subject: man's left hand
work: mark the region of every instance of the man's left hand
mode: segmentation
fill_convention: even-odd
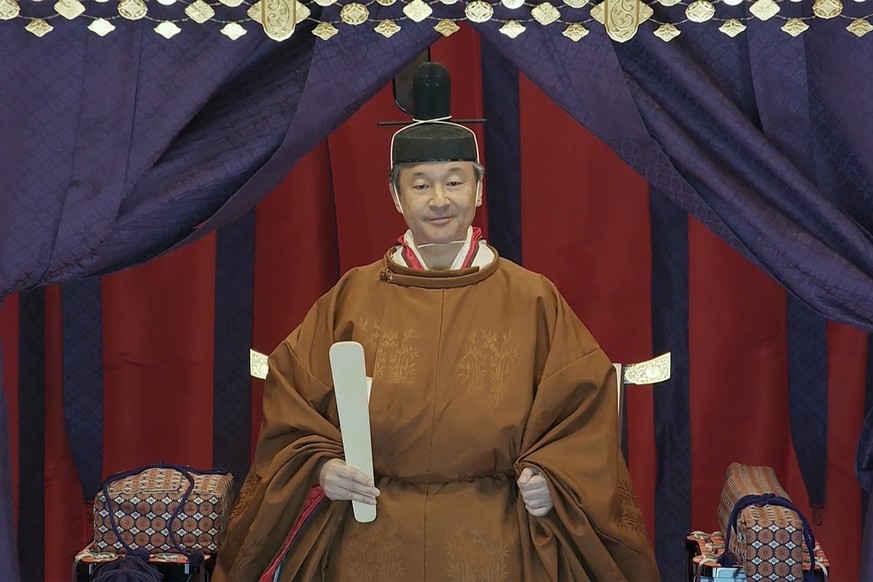
[[[527,467],[523,469],[517,481],[519,491],[528,513],[536,517],[542,517],[548,514],[553,507],[553,503],[546,479],[540,473],[536,468]]]

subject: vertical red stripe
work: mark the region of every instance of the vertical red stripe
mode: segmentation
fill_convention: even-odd
[[[182,249],[141,266],[106,277],[103,281],[104,348],[104,475],[160,461],[207,467],[212,464],[212,446],[215,240],[212,235]]]
[[[689,342],[692,460],[692,528],[713,531],[718,530],[717,513],[720,493],[725,481],[725,470],[732,461],[753,465],[766,465],[774,468],[781,483],[785,487],[790,438],[788,426],[786,308],[785,292],[777,283],[742,257],[695,220],[691,220],[689,226]]]
[[[85,526],[84,497],[81,485],[67,440],[64,415],[63,356],[63,328],[60,286],[55,285],[45,289],[45,574],[46,580],[61,580],[69,576],[71,565],[77,552],[83,548],[87,541],[84,537]]]
[[[6,297],[0,310],[0,338],[2,342],[3,388],[5,392],[9,422],[9,447],[11,455],[12,504],[14,516],[14,524],[18,522],[19,444],[18,431],[19,422],[18,409],[18,373],[19,297],[17,293]]]
[[[335,201],[341,274],[353,267],[370,263],[382,256],[406,228],[401,217],[394,208],[389,190],[390,150],[391,137],[398,127],[377,127],[377,121],[406,119],[405,115],[394,104],[391,86],[386,86],[328,138]]]
[[[268,354],[300,323],[312,304],[336,282],[338,270],[337,240],[329,157],[326,143],[321,143],[301,160],[288,175],[257,207],[255,242],[253,340],[255,350]],[[252,380],[253,447],[262,416],[263,381]]]
[[[522,178],[522,228],[523,258],[526,267],[544,274],[552,280],[613,361],[627,364],[651,358],[651,254],[648,185],[606,146],[561,110],[525,77],[520,82]],[[656,475],[653,413],[651,387],[629,387],[627,404],[628,412],[630,468],[650,536],[654,536],[654,488]],[[561,135],[559,148],[554,146],[557,133]]]

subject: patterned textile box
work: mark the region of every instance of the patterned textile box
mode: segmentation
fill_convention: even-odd
[[[774,504],[760,505],[751,505],[741,510],[737,517],[736,526],[730,533],[730,549],[738,559],[750,580],[800,580],[803,574],[802,565],[808,551],[804,548],[803,521],[796,511]],[[726,482],[721,494],[718,517],[722,532],[727,536],[728,521],[737,501],[746,496],[770,493],[786,499],[791,500],[779,483],[772,468],[731,463],[726,472]]]
[[[107,485],[113,516],[123,541],[132,548],[145,548],[151,553],[172,552],[178,551],[169,535],[169,526],[173,528],[175,542],[186,549],[214,553],[222,543],[232,507],[233,478],[230,473],[212,474],[191,469],[188,473],[193,477],[194,486],[182,508],[178,506],[190,484],[189,479],[178,469],[166,467],[152,467],[135,474],[123,476]],[[124,552],[124,546],[118,539],[111,523],[109,509],[102,490],[96,496],[94,506],[94,552]],[[178,509],[178,515],[169,522]]]
[[[717,559],[724,551],[724,538],[721,532],[706,533],[701,531],[693,531],[686,537],[687,575],[687,582],[718,582],[732,580],[736,582],[745,582],[748,578],[741,567],[725,567],[718,564]],[[816,581],[827,582],[829,574],[830,565],[827,558],[820,545],[816,542],[815,551],[814,577]],[[808,554],[804,552],[803,571],[808,572],[811,566]]]

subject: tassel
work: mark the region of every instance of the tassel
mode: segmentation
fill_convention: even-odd
[[[99,567],[92,578],[92,582],[161,582],[163,578],[160,572],[153,566],[148,563],[149,552],[141,549],[122,556],[118,559]]]

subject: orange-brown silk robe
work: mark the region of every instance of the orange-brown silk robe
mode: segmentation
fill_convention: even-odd
[[[373,377],[370,412],[376,486],[380,489],[375,523],[356,523],[349,502],[324,502],[297,538],[283,565],[280,579],[379,580],[657,580],[658,574],[633,489],[618,447],[614,367],[550,281],[499,257],[490,266],[450,272],[409,270],[390,261],[390,252],[384,260],[353,270],[315,304],[301,325],[271,354],[264,396],[264,418],[253,466],[242,490],[216,570],[217,579],[256,580],[272,561],[296,519],[322,460],[343,456],[328,355],[332,342],[354,340],[364,345],[368,375]],[[526,465],[538,468],[549,482],[554,508],[545,518],[528,515],[514,481]]]

